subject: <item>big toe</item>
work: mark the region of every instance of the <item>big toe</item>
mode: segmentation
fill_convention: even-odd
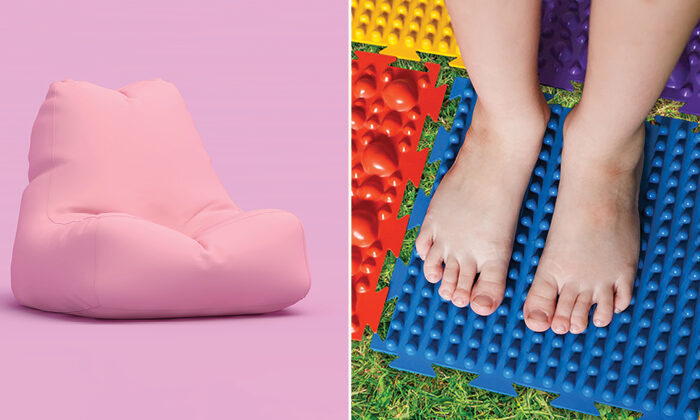
[[[538,270],[533,281],[533,283],[527,295],[523,310],[525,323],[532,331],[541,332],[547,330],[551,324],[551,319],[555,309],[558,291],[557,285],[552,276],[542,273],[541,275]]]
[[[501,302],[504,294],[507,270],[507,262],[503,261],[485,264],[482,268],[477,279],[476,284],[472,290],[471,307],[474,312],[480,315],[485,316],[489,315],[494,312]]]

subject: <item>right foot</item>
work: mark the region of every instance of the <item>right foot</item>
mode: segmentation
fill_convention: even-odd
[[[490,315],[499,306],[504,294],[508,266],[521,203],[540,149],[550,110],[542,96],[540,101],[533,106],[522,107],[511,113],[495,115],[482,108],[477,101],[465,141],[451,169],[445,174],[432,199],[416,242],[416,250],[424,262],[425,278],[433,284],[443,279],[439,289],[440,296],[460,307],[468,305],[479,315]]]

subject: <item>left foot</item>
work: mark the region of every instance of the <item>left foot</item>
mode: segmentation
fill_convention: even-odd
[[[556,334],[581,333],[586,329],[591,305],[596,304],[593,321],[596,326],[603,327],[611,322],[613,314],[623,311],[629,305],[638,262],[640,228],[637,202],[643,161],[644,129],[643,125],[629,133],[616,133],[591,123],[575,107],[566,119],[564,127],[564,148],[562,152],[561,179],[551,226],[543,253],[523,309],[525,322],[530,329],[540,332],[551,328]]]

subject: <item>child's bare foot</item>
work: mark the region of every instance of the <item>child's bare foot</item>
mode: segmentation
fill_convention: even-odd
[[[539,97],[535,103],[517,108],[511,113],[492,114],[477,102],[466,139],[453,165],[438,187],[431,202],[416,242],[416,250],[423,260],[426,279],[434,284],[443,279],[438,292],[445,300],[451,300],[456,306],[463,307],[470,303],[473,310],[480,315],[488,315],[497,308],[503,297],[507,271],[519,209],[541,146],[543,136],[549,116],[549,109],[543,97]],[[476,273],[480,274],[474,286]]]
[[[589,121],[576,107],[565,120],[560,185],[551,226],[541,260],[524,306],[525,324],[534,331],[544,331],[550,328],[558,334],[583,332],[587,326],[590,307],[596,303],[593,321],[596,326],[606,326],[611,322],[613,314],[622,311],[629,305],[638,262],[640,226],[637,206],[643,158],[644,126],[640,126],[625,133],[602,129],[593,121]]]

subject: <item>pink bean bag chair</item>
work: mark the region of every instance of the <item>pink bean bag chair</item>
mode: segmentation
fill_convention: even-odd
[[[162,79],[135,83],[116,91],[83,82],[67,81],[52,84],[33,127],[29,157],[29,183],[23,194],[11,268],[13,293],[20,304],[43,310],[99,318],[152,318],[263,313],[282,309],[305,297],[310,284],[302,226],[296,216],[281,210],[242,211],[232,202],[213,169],[188,110],[176,87]]]

